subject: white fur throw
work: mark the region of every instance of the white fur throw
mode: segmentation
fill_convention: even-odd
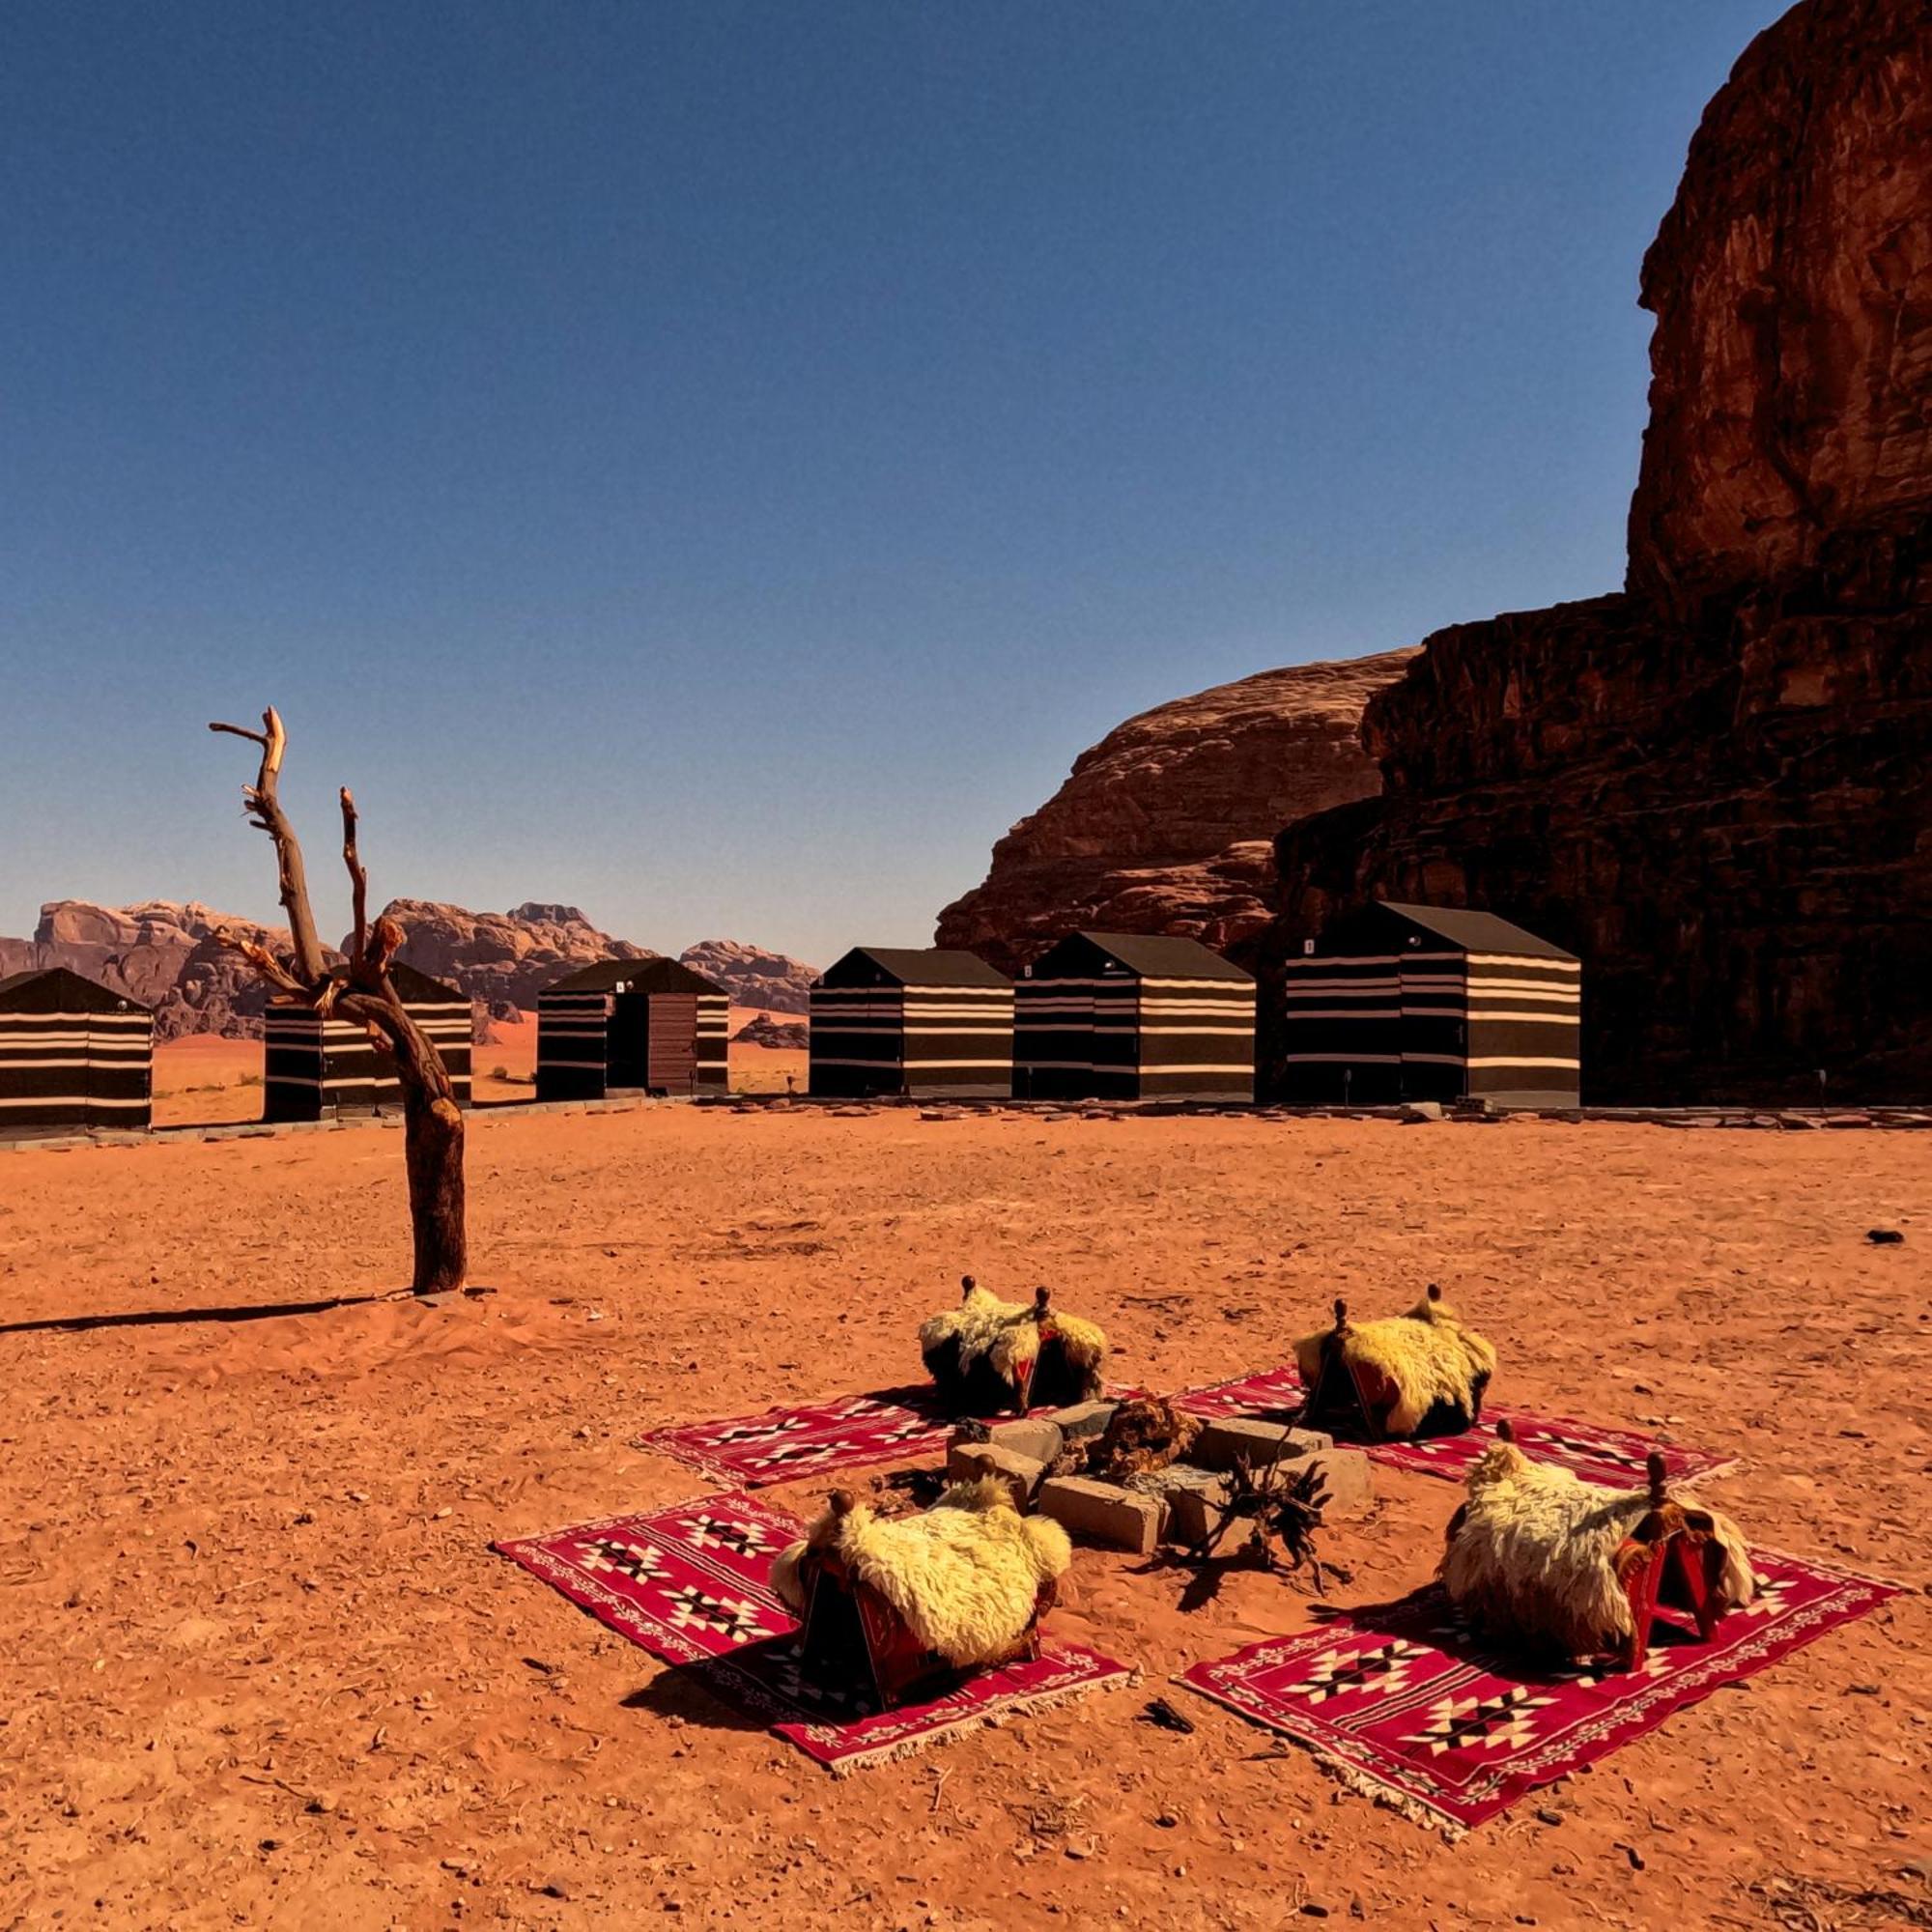
[[[1587,1657],[1628,1642],[1634,1632],[1623,1579],[1628,1546],[1660,1501],[1652,1490],[1617,1491],[1583,1482],[1564,1468],[1533,1463],[1512,1442],[1501,1439],[1485,1452],[1468,1474],[1467,1499],[1452,1522],[1440,1575],[1447,1595],[1487,1631],[1554,1647],[1572,1657]],[[1729,1518],[1691,1501],[1664,1502],[1668,1525],[1719,1548],[1722,1559],[1716,1593],[1720,1609],[1749,1604],[1756,1586],[1743,1534]]]
[[[1065,1529],[1047,1518],[1019,1516],[1008,1486],[995,1477],[950,1488],[931,1512],[908,1518],[881,1519],[863,1503],[821,1515],[807,1539],[789,1547],[775,1560],[770,1580],[780,1599],[801,1617],[808,1609],[799,1567],[809,1548],[829,1549],[840,1557],[851,1575],[873,1588],[897,1611],[919,1641],[958,1668],[1003,1662],[1014,1653],[1032,1623],[1041,1584],[1058,1579],[1071,1564],[1071,1548]]]

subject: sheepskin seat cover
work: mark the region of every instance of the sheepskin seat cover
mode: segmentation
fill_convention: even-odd
[[[1107,1341],[1098,1325],[1050,1306],[1048,1292],[1041,1288],[1031,1304],[1009,1303],[988,1293],[968,1276],[962,1279],[962,1300],[921,1324],[919,1340],[923,1358],[949,1408],[957,1415],[990,1414],[1016,1406],[1061,1406],[1099,1397]]]
[[[1531,1462],[1514,1442],[1501,1440],[1487,1450],[1469,1472],[1466,1498],[1451,1524],[1439,1577],[1449,1597],[1486,1630],[1580,1658],[1618,1648],[1634,1636],[1634,1622],[1620,1559],[1658,1500],[1648,1490],[1617,1491],[1583,1482],[1566,1469]],[[1714,1595],[1721,1611],[1748,1605],[1756,1589],[1743,1534],[1729,1518],[1687,1499],[1665,1502],[1666,1526],[1718,1546],[1723,1560]]]
[[[1321,1379],[1325,1350],[1338,1348],[1346,1367],[1369,1371],[1364,1379],[1390,1392],[1380,1427],[1391,1437],[1453,1433],[1469,1428],[1480,1418],[1483,1396],[1496,1367],[1496,1351],[1487,1340],[1465,1327],[1432,1284],[1421,1302],[1406,1316],[1359,1322],[1339,1319],[1337,1325],[1300,1338],[1295,1345],[1297,1367],[1311,1390]]]
[[[809,1549],[831,1549],[842,1559],[851,1575],[874,1588],[900,1616],[921,1643],[958,1668],[1004,1662],[1014,1653],[1032,1624],[1041,1584],[1057,1581],[1071,1564],[1068,1534],[1049,1518],[1019,1516],[1009,1486],[998,1478],[983,1478],[951,1487],[931,1511],[912,1518],[881,1519],[863,1503],[842,1514],[828,1508],[804,1539],[780,1553],[771,1572],[771,1584],[782,1603],[803,1618],[807,1608],[799,1566]]]

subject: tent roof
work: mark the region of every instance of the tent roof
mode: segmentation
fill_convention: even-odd
[[[613,990],[621,984],[629,991],[649,994],[722,994],[725,990],[674,959],[660,956],[622,958],[608,958],[590,963],[554,982],[545,992],[586,993]]]
[[[147,1012],[152,1009],[63,966],[26,969],[0,980],[0,1010],[26,1012],[85,1011],[111,1013],[134,1011]]]
[[[1155,979],[1221,980],[1233,982],[1250,982],[1252,976],[1195,939],[1183,936],[1135,934],[1082,930],[1058,943],[1036,964],[1036,968],[1071,942],[1082,942],[1105,953],[1137,977]]]
[[[1387,910],[1467,952],[1507,953],[1570,960],[1577,955],[1492,913],[1464,908],[1446,908],[1380,900]]]
[[[862,958],[869,961],[889,978],[903,985],[1008,987],[1010,980],[975,954],[964,950],[855,947],[826,971],[818,983],[837,984],[833,977],[848,961]]]

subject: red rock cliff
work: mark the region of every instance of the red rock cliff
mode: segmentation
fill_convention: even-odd
[[[1273,880],[1268,838],[1285,820],[1373,793],[1380,781],[1358,737],[1363,705],[1396,677],[1413,652],[1398,651],[1348,662],[1316,664],[1272,670],[1164,704],[1126,722],[1078,758],[1060,792],[998,841],[986,881],[939,915],[936,943],[972,949],[1010,971],[1062,933],[1077,927],[1183,934],[1224,946],[1259,930],[1269,919]]]
[[[1832,532],[1884,524],[1932,505],[1932,220],[1925,196],[1932,143],[1931,9],[1915,0],[1809,0],[1756,39],[1708,109],[1690,147],[1682,185],[1642,266],[1640,304],[1656,313],[1650,422],[1631,515],[1629,588],[1659,601],[1762,581],[1817,563]]]
[[[1289,826],[1276,842],[1281,916],[1260,948],[1267,969],[1339,903],[1364,895],[1473,904],[1505,914],[1573,948],[1585,959],[1585,1097],[1607,1100],[1813,1096],[1819,1067],[1847,1097],[1921,1097],[1932,1090],[1932,11],[1919,0],[1807,0],[1755,41],[1703,118],[1680,194],[1644,264],[1643,301],[1657,313],[1652,420],[1633,511],[1628,592],[1436,633],[1399,683],[1368,705],[1363,735],[1385,780],[1381,798]]]

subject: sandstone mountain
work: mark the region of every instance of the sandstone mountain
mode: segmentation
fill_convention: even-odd
[[[603,933],[575,906],[526,901],[505,914],[475,912],[441,902],[396,898],[384,909],[408,934],[398,956],[432,977],[467,991],[494,1016],[509,1018],[519,1009],[534,1009],[538,992],[573,969],[605,957],[658,957],[650,949]]]
[[[1079,927],[1195,936],[1223,947],[1259,930],[1270,916],[1273,877],[1269,838],[1288,820],[1372,794],[1381,781],[1358,736],[1363,705],[1399,675],[1414,652],[1397,651],[1347,662],[1312,664],[1271,670],[1164,704],[1128,721],[1078,758],[1060,792],[997,842],[986,881],[939,915],[937,944],[972,949],[1007,970],[1017,968],[1061,933]]]
[[[803,1014],[809,1010],[809,989],[818,975],[814,969],[787,956],[733,940],[705,940],[680,953],[680,963],[709,979],[729,993],[733,1004],[765,1011]]]
[[[158,1038],[196,1033],[259,1037],[268,994],[250,968],[212,937],[216,926],[227,925],[286,954],[289,932],[225,915],[197,902],[152,901],[118,909],[69,898],[44,904],[32,940],[0,939],[0,976],[29,967],[63,964],[156,1009]],[[404,926],[407,937],[398,957],[471,995],[481,1029],[489,1019],[534,1008],[538,991],[576,967],[605,957],[656,957],[652,950],[598,930],[576,907],[528,901],[506,914],[479,913],[439,902],[396,898],[383,910]],[[685,962],[718,980],[739,1004],[802,1012],[813,970],[782,955],[730,941],[708,941],[685,953]]]
[[[1269,969],[1337,904],[1367,895],[1475,905],[1514,918],[1577,951],[1585,962],[1585,1096],[1600,1100],[1810,1096],[1819,1071],[1847,1098],[1919,1097],[1932,1091],[1932,12],[1919,0],[1805,0],[1754,41],[1702,118],[1678,195],[1643,265],[1640,301],[1654,313],[1652,415],[1631,515],[1628,584],[1620,594],[1437,632],[1397,684],[1369,703],[1362,732],[1383,777],[1382,795],[1289,826],[1276,842],[1281,915],[1258,952]]]
[[[290,946],[289,931],[224,915],[199,902],[150,901],[119,909],[69,898],[44,904],[32,940],[0,940],[0,972],[63,964],[156,1010],[156,1036],[163,1039],[196,1032],[247,1037],[260,1035],[268,993],[250,968],[211,936],[222,924],[284,953]]]

